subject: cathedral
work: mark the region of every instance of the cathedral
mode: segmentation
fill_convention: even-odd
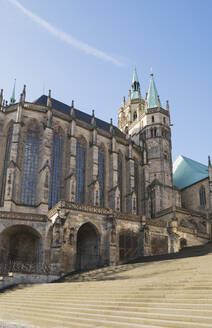
[[[211,240],[212,184],[212,167],[209,157],[207,166],[180,155],[173,166],[172,159],[171,124],[169,103],[163,108],[158,94],[153,75],[151,73],[148,91],[143,99],[137,72],[135,68],[129,94],[118,111],[118,128],[112,121],[108,123],[96,117],[94,111],[90,115],[75,108],[74,100],[70,106],[53,98],[50,91],[33,102],[26,101],[26,88],[25,85],[17,103],[15,99],[15,89],[9,103],[5,101],[1,89],[0,98],[0,186],[0,265],[10,271],[19,271],[28,269],[29,272],[44,272],[48,267],[48,272],[66,273],[122,263],[141,257],[177,252],[184,247],[205,244]]]

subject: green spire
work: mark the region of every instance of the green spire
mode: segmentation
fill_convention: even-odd
[[[140,98],[140,85],[137,74],[136,68],[134,68],[132,83],[131,88],[132,86],[132,94],[131,99],[136,99]]]
[[[14,84],[11,98],[10,99],[10,104],[14,104],[16,102],[15,95],[15,94],[16,80],[15,78],[14,83]]]
[[[155,83],[153,77],[153,73],[151,73],[150,76],[150,80],[148,92],[147,97],[147,108],[153,108],[158,107],[158,101],[160,106],[160,101],[158,95]]]

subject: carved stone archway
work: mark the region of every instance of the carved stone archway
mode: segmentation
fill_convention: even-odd
[[[14,225],[4,230],[0,235],[0,262],[6,265],[10,271],[23,272],[28,270],[31,271],[38,271],[42,263],[43,254],[42,249],[42,239],[40,235],[36,230],[31,227],[24,225]]]
[[[86,223],[82,225],[78,231],[77,236],[77,270],[88,270],[96,268],[99,266],[100,255],[99,253],[100,239],[99,234],[96,228],[93,224],[89,223]]]

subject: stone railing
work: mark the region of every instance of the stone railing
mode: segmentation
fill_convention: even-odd
[[[50,274],[52,270],[51,269],[49,265],[45,264],[41,265],[37,265],[36,263],[25,263],[18,261],[10,261],[7,263],[1,263],[0,266],[0,275],[6,275],[11,272],[22,273],[35,273]]]

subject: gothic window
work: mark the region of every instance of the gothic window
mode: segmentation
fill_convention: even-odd
[[[154,116],[152,116],[152,123],[154,123]]]
[[[1,203],[3,203],[5,191],[6,184],[7,170],[10,160],[11,147],[12,141],[13,125],[11,125],[8,130],[6,143],[5,156],[3,172],[2,187],[1,193],[1,197],[0,199]]]
[[[102,208],[104,205],[104,178],[105,174],[104,163],[105,159],[104,148],[100,147],[98,150],[98,176],[99,188],[100,204],[99,204]]]
[[[157,135],[157,128],[154,128],[154,137],[158,136]]]
[[[52,208],[61,198],[61,186],[62,170],[62,166],[63,146],[63,142],[62,133],[60,132],[54,132],[53,139],[52,149],[51,162],[50,184],[49,195],[49,208]]]
[[[21,194],[21,203],[27,205],[34,205],[35,203],[36,190],[37,176],[38,163],[39,149],[39,129],[36,124],[33,123],[28,127],[25,143],[24,161],[22,177]]]
[[[136,120],[137,118],[137,112],[135,111],[133,115],[133,120]]]
[[[136,204],[133,209],[134,211],[135,209],[137,214],[138,212],[138,187],[139,183],[138,176],[138,165],[136,161],[134,161],[134,181],[135,187],[136,199],[133,200],[135,200],[135,204]]]
[[[166,121],[166,118],[164,116],[163,118],[163,122],[165,125]]]
[[[118,153],[118,185],[120,192],[120,212],[122,209],[122,177],[123,173],[122,164],[122,157],[121,153]]]
[[[151,137],[153,137],[154,136],[153,131],[153,129],[149,130],[151,131]]]
[[[85,171],[86,151],[86,144],[83,138],[77,140],[76,153],[76,202],[79,203],[83,203],[85,199],[84,195],[85,191]]]
[[[150,201],[151,213],[151,217],[154,217],[156,212],[155,205],[155,189],[153,189],[152,191],[151,189],[150,196]]]
[[[199,192],[200,202],[200,206],[204,208],[205,208],[206,204],[206,195],[204,186],[201,186]]]

